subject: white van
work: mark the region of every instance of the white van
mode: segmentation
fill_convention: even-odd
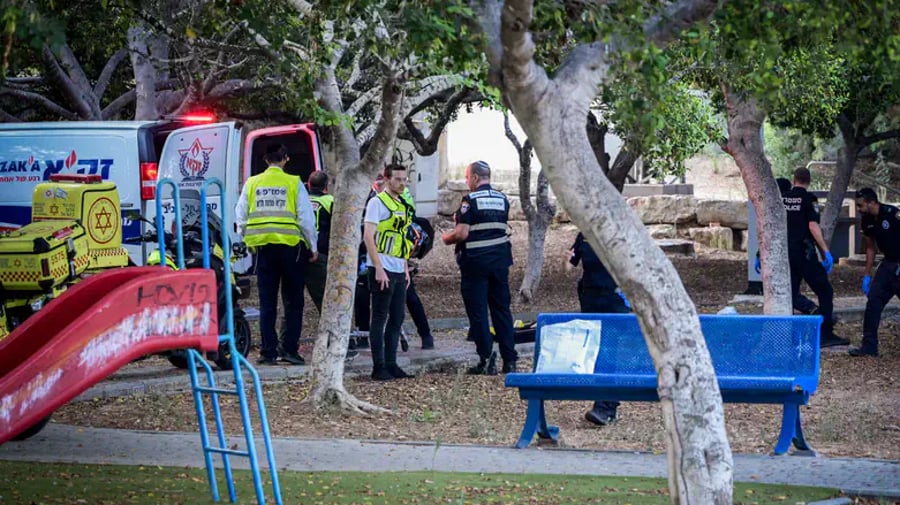
[[[13,229],[30,222],[33,187],[54,173],[97,174],[117,184],[123,215],[123,240],[143,233],[150,225],[141,221],[140,216],[153,221],[156,214],[155,191],[158,177],[170,178],[181,188],[199,188],[205,179],[216,177],[225,185],[225,210],[233,223],[233,212],[243,181],[267,168],[261,157],[272,142],[285,144],[291,159],[285,171],[299,175],[305,180],[313,170],[322,170],[322,154],[315,126],[310,124],[280,126],[244,132],[239,122],[209,123],[211,118],[187,117],[179,120],[147,121],[13,123],[0,124],[0,229]],[[128,245],[128,249],[133,263],[142,264],[152,247]],[[209,209],[221,216],[220,199],[213,187],[209,189],[207,204]],[[174,213],[171,201],[164,200],[163,215]]]

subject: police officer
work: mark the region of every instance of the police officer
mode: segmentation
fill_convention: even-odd
[[[457,226],[450,232],[442,235],[444,244],[456,244],[456,254],[461,273],[461,291],[470,325],[469,337],[475,341],[480,363],[468,370],[469,374],[496,374],[496,354],[492,351],[493,343],[488,316],[489,309],[503,361],[502,373],[515,372],[517,355],[514,345],[514,332],[511,312],[508,278],[512,257],[507,224],[510,204],[505,194],[490,187],[490,166],[485,161],[476,161],[466,167],[466,182],[471,192],[462,199],[461,205],[455,216]]]
[[[368,276],[372,302],[372,316],[369,333],[369,340],[373,363],[372,379],[387,380],[413,377],[399,367],[396,360],[401,328],[405,314],[406,291],[409,281],[408,262],[410,244],[407,238],[407,230],[412,220],[412,211],[401,199],[407,178],[406,169],[402,165],[392,164],[384,169],[385,189],[368,202],[365,213],[364,240],[367,251]]]
[[[320,314],[326,281],[327,267],[331,221],[334,199],[332,195],[328,194],[328,175],[322,171],[315,171],[309,177],[308,185],[311,205],[314,213],[318,240],[318,259],[307,267],[306,286],[309,293]]]
[[[421,348],[424,350],[430,350],[434,349],[434,340],[423,304],[417,293],[414,278],[418,270],[417,266],[411,269],[410,281],[407,289],[406,304],[408,310],[416,327],[418,334],[422,341]],[[416,221],[415,210],[415,202],[407,186],[401,196],[404,202],[409,206],[413,213],[413,221]]]
[[[861,216],[861,226],[866,239],[866,261],[862,285],[862,289],[868,298],[864,316],[862,345],[858,348],[849,349],[850,356],[878,356],[878,330],[883,307],[895,296],[900,297],[900,211],[897,207],[878,202],[877,194],[870,188],[861,188],[855,195],[857,209]],[[873,281],[871,276],[876,244],[884,257],[877,270]]]
[[[255,249],[257,256],[257,284],[260,308],[260,329],[262,341],[258,363],[264,365],[276,365],[278,357],[294,365],[301,365],[305,362],[298,352],[303,312],[304,262],[316,262],[318,254],[314,217],[307,192],[298,176],[286,174],[283,169],[289,159],[286,148],[277,143],[267,149],[264,159],[269,166],[263,173],[250,177],[244,185],[236,207],[236,222],[246,244]],[[286,331],[284,337],[283,355],[279,356],[276,329],[278,291],[281,283],[285,283],[285,309]]]
[[[816,197],[806,190],[811,182],[810,171],[805,168],[797,168],[794,173],[792,188],[781,197],[787,214],[789,264],[790,262],[792,298],[797,301],[801,280],[805,280],[819,299],[819,312],[824,318],[820,336],[820,347],[843,345],[849,344],[849,340],[833,335],[833,289],[827,276],[833,266],[833,258],[825,242],[818,223],[819,215],[815,205]],[[821,251],[824,259],[820,264],[816,251],[816,245]]]
[[[584,272],[577,285],[577,290],[581,313],[626,313],[630,312],[629,308],[624,297],[617,289],[616,283],[583,235],[579,232],[570,251],[569,264],[576,267],[580,262]],[[602,426],[607,425],[616,420],[619,401],[595,401],[592,409],[585,414],[586,421]]]

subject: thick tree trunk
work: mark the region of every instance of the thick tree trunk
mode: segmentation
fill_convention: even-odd
[[[357,276],[357,253],[361,238],[361,226],[366,194],[394,140],[400,121],[399,112],[403,94],[401,84],[396,77],[387,77],[382,88],[382,115],[366,155],[360,161],[359,146],[350,127],[342,124],[332,128],[335,155],[337,162],[331,175],[334,181],[333,192],[335,201],[327,269],[328,273],[317,337],[312,358],[312,388],[307,400],[316,406],[335,405],[360,414],[371,412],[387,412],[382,408],[357,399],[344,388],[344,359],[348,346]],[[333,112],[344,112],[333,68],[325,70],[326,76],[317,86],[323,107]]]
[[[130,27],[128,31],[128,41],[135,82],[135,120],[154,120],[160,118],[160,111],[158,107],[156,84],[159,73],[153,63],[150,51],[152,34],[146,27],[143,22],[139,22],[134,26]]]
[[[639,156],[637,152],[626,141],[621,148],[607,174],[610,181],[619,192],[623,191],[626,180],[631,169]]]
[[[849,185],[855,166],[859,151],[863,147],[857,142],[856,129],[843,113],[838,120],[839,128],[843,144],[840,150],[838,159],[821,220],[821,227],[825,242],[830,246],[845,194]]]
[[[658,374],[658,390],[665,424],[668,450],[670,499],[677,504],[732,504],[732,455],[727,439],[720,391],[701,330],[696,309],[686,292],[673,265],[652,240],[642,223],[603,174],[584,130],[589,107],[609,67],[606,43],[580,46],[572,51],[552,81],[533,59],[534,47],[527,29],[531,21],[532,2],[526,0],[506,0],[500,24],[486,23],[489,62],[502,70],[502,92],[536,150],[557,197],[576,225],[581,229],[630,300],[636,312]],[[654,25],[647,33],[651,40],[667,40],[672,27],[709,14],[716,7],[714,2],[681,2],[670,9],[678,20],[670,25]],[[492,5],[481,12],[496,13]]]
[[[792,314],[792,304],[787,241],[787,219],[782,200],[769,163],[765,156],[761,130],[765,115],[754,101],[742,99],[724,86],[728,119],[728,140],[723,149],[731,155],[739,168],[757,215],[759,245],[764,293],[764,313],[787,315]]]

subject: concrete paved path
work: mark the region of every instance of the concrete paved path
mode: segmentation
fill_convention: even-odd
[[[420,471],[589,475],[666,477],[665,454],[533,448],[522,450],[508,448],[462,445],[437,445],[433,443],[402,443],[330,439],[319,440],[278,438],[273,441],[278,468],[299,471]],[[123,430],[85,428],[52,424],[31,440],[0,445],[0,459],[6,460],[204,467],[198,433],[147,432]],[[900,498],[900,462],[893,461],[794,456],[735,455],[735,481],[839,488],[846,493]],[[231,458],[237,468],[247,468],[247,458]],[[243,438],[232,437],[228,442],[245,448]],[[261,462],[265,466],[263,449],[260,444]]]

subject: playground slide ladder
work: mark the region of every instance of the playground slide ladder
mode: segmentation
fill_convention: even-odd
[[[219,501],[218,485],[213,460],[213,454],[221,454],[231,503],[237,501],[230,459],[231,456],[248,457],[258,504],[262,505],[266,503],[260,472],[260,467],[254,437],[243,372],[247,372],[250,377],[254,390],[275,501],[277,505],[283,505],[260,378],[256,370],[236,348],[234,340],[234,327],[231,278],[231,246],[228,232],[230,225],[227,212],[222,212],[222,248],[224,256],[224,274],[227,333],[219,335],[219,342],[229,344],[234,376],[234,389],[217,387],[212,367],[200,353],[192,349],[188,353],[188,366],[210,488],[213,500]],[[162,200],[163,189],[168,185],[173,189],[177,246],[177,264],[179,269],[184,269],[184,257],[181,209],[178,187],[171,179],[165,178],[158,182],[156,192],[156,223],[161,255],[165,252]],[[223,426],[219,401],[220,395],[230,395],[238,398],[246,446],[246,450],[229,449]],[[202,234],[204,268],[210,268],[207,198],[207,188],[211,185],[218,186],[221,209],[225,209],[225,193],[223,183],[218,179],[212,178],[204,181],[200,191],[200,222]],[[213,415],[215,423],[217,445],[211,445],[211,441],[203,398],[205,394],[210,396]],[[198,370],[198,365],[204,370],[204,379],[202,385]]]

